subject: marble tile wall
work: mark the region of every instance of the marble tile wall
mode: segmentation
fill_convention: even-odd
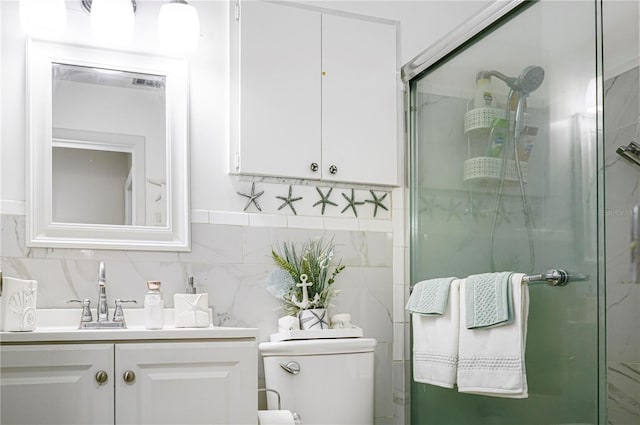
[[[623,425],[640,423],[640,327],[640,282],[631,276],[630,242],[631,212],[633,207],[640,204],[640,168],[616,154],[616,149],[634,140],[640,141],[640,69],[636,67],[605,82],[605,208],[606,232],[606,295],[608,390],[607,416],[609,425]]]
[[[375,355],[376,366],[375,415],[377,424],[391,423],[393,419],[392,361],[393,357],[393,240],[391,231],[360,231],[357,224],[350,225],[356,230],[332,230],[283,227],[246,226],[204,223],[192,223],[192,251],[187,253],[101,250],[26,248],[25,243],[25,215],[1,214],[1,271],[7,276],[36,279],[39,283],[38,308],[64,308],[69,298],[96,298],[96,276],[99,260],[106,262],[108,296],[110,300],[121,298],[143,300],[146,280],[160,280],[167,307],[173,307],[173,293],[184,291],[187,275],[193,275],[199,292],[208,292],[214,316],[214,325],[258,327],[260,341],[267,341],[270,334],[276,332],[279,302],[265,290],[264,278],[274,266],[270,257],[271,247],[282,241],[304,241],[315,236],[333,237],[336,244],[336,258],[341,258],[346,268],[336,280],[336,287],[341,290],[330,313],[349,312],[354,323],[364,329],[365,336],[378,339]],[[263,370],[260,366],[259,385],[263,386]]]

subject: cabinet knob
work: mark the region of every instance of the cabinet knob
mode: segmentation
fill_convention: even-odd
[[[100,385],[101,385],[107,382],[108,378],[108,374],[106,371],[102,370],[101,370],[97,372],[95,376],[96,382]]]
[[[318,163],[314,162],[310,164],[310,167],[311,171],[315,172],[318,171],[319,167]]]
[[[334,175],[337,174],[338,170],[337,166],[335,165],[331,165],[329,168],[329,170],[330,174]]]
[[[126,383],[130,384],[134,382],[135,380],[135,374],[133,371],[129,370],[126,370],[123,375],[123,379]]]

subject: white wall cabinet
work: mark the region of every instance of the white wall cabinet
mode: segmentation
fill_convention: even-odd
[[[238,4],[232,18],[232,138],[232,169],[241,174],[260,175],[386,185],[398,185],[398,73],[396,43],[396,26],[390,23],[332,14],[320,10],[260,1],[243,1]]]
[[[7,424],[256,424],[257,353],[255,341],[213,341],[191,342],[163,342],[33,345],[1,346],[1,423]],[[98,383],[100,371],[106,374],[106,382]]]

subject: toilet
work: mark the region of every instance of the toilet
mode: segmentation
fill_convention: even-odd
[[[281,409],[289,410],[299,419],[299,423],[306,425],[366,425],[373,425],[374,409],[374,351],[377,341],[369,338],[340,338],[336,339],[319,339],[264,342],[259,345],[259,350],[263,358],[266,388],[279,392],[281,400]],[[267,401],[269,410],[278,409],[277,396],[268,392]]]

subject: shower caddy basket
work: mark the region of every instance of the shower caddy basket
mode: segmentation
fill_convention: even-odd
[[[472,145],[483,143],[489,143],[495,120],[505,118],[505,108],[479,107],[481,108],[468,109],[464,116],[464,131],[467,138],[469,157],[463,164],[463,182],[484,185],[499,182],[501,177],[503,161],[501,158],[486,156],[471,156],[472,149]],[[516,164],[514,160],[508,160],[505,172],[505,182],[518,182],[518,174]],[[527,182],[527,162],[520,160],[520,167],[522,172],[523,182]],[[524,127],[528,124],[528,114],[524,113],[523,117]],[[472,103],[469,101],[468,106]]]

